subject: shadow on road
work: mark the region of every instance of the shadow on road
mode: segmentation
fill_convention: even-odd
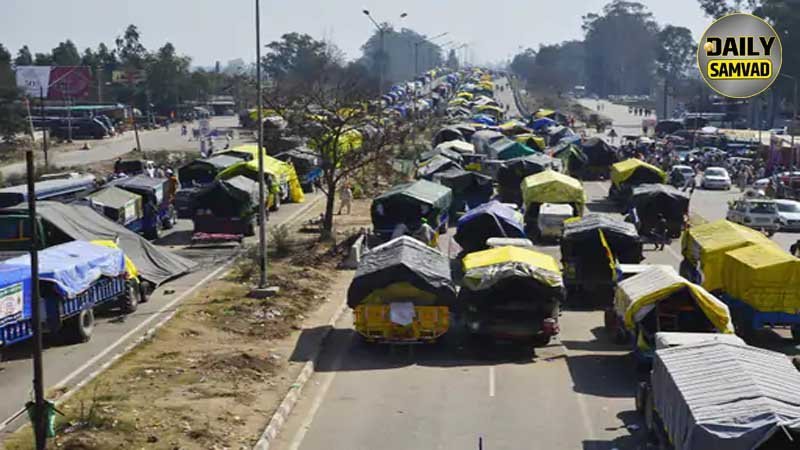
[[[610,397],[614,398],[633,397],[637,378],[636,367],[628,354],[619,354],[613,355],[609,354],[601,355],[588,354],[582,355],[568,356],[566,360],[573,382],[574,391],[584,394],[602,397]]]
[[[191,244],[192,230],[179,230],[173,232],[153,241],[153,243],[160,246],[177,245],[187,245]]]
[[[471,339],[454,329],[437,342],[432,344],[395,345],[367,342],[352,329],[333,328],[325,340],[323,354],[316,366],[316,370],[321,372],[336,371],[364,371],[403,368],[414,365],[433,367],[453,367],[482,366],[500,364],[530,364],[535,362],[536,354],[534,347],[509,343],[497,343]],[[291,362],[305,362],[311,358],[327,326],[304,330],[301,334],[300,338],[290,357]]]
[[[613,342],[612,337],[609,336],[604,327],[594,327],[591,331],[595,339],[587,341],[561,340],[562,344],[569,350],[576,351],[605,352],[618,352],[627,350],[629,348],[624,345],[618,345]]]
[[[618,428],[612,429],[606,429],[606,431],[615,431],[621,429],[627,429],[631,434],[618,437],[612,440],[605,441],[601,440],[584,440],[582,450],[645,450],[656,449],[648,443],[646,431],[642,416],[637,412],[632,410],[630,411],[623,411],[616,415],[623,424]]]

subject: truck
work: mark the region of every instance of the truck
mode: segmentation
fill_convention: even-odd
[[[124,314],[135,311],[140,300],[139,279],[128,272],[124,253],[119,248],[83,241],[73,241],[39,251],[39,301],[34,300],[29,254],[6,260],[0,263],[0,347],[6,347],[33,337],[33,308],[38,304],[42,314],[41,319],[44,333],[56,335],[67,343],[79,343],[89,341],[94,327],[94,313],[97,308],[118,306]]]

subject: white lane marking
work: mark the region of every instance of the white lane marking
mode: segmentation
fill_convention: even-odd
[[[53,386],[48,387],[47,389],[60,389],[67,385],[71,380],[81,374],[108,354],[122,343],[151,323],[167,310],[182,300],[230,265],[236,259],[231,259],[221,266],[207,275],[195,285],[165,305],[145,320],[119,338],[113,343],[70,373]],[[61,403],[83,386],[89,382],[102,372],[104,368],[118,357],[128,352],[126,347],[126,351],[121,352],[111,361],[103,365],[100,369],[96,371],[76,385],[58,399],[57,403]],[[0,423],[0,432],[4,429],[24,408],[22,408]],[[173,316],[177,310],[174,310],[159,322],[155,328],[158,328]]]
[[[495,395],[495,388],[496,382],[495,369],[494,365],[489,368],[489,397],[494,397]]]
[[[220,267],[211,272],[185,292],[177,297],[154,313],[147,319],[118,339],[108,347],[63,378],[56,385],[45,388],[58,390],[63,388],[74,378],[111,352],[123,342],[142,329],[159,316],[199,288],[225,269],[238,259],[238,255],[235,255]],[[174,316],[178,309],[175,309],[166,316],[137,340],[131,343],[66,392],[55,403],[60,404],[98,376],[119,358],[129,352],[144,338],[150,335],[162,326]],[[280,224],[291,223],[317,203],[322,196],[315,198],[302,208],[283,220]],[[2,431],[26,410],[22,407],[0,423],[0,431]],[[226,273],[222,273],[219,278],[224,277]]]
[[[345,351],[339,351],[333,363],[332,370],[326,373],[315,372],[315,376],[323,375],[324,379],[313,401],[309,411],[303,421],[300,427],[295,434],[290,444],[289,450],[299,450],[308,430],[310,430],[312,423],[318,411],[322,405],[336,375],[341,367],[341,364]],[[345,346],[349,348],[353,340],[353,335],[352,333]]]

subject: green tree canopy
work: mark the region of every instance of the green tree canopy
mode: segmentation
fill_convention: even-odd
[[[326,43],[315,39],[307,34],[293,33],[284,34],[279,41],[274,41],[267,44],[268,53],[263,58],[262,64],[265,71],[270,77],[279,82],[290,80],[299,81],[311,79],[319,71],[324,69],[329,62],[329,56]]]
[[[583,17],[583,27],[585,34],[586,71],[588,89],[601,95],[625,93],[634,94],[648,94],[651,85],[657,49],[658,26],[645,6],[639,3],[621,0],[615,0],[605,6],[601,14],[589,14]]]
[[[59,43],[59,45],[52,50],[52,60],[54,65],[69,66],[81,65],[81,57],[75,45],[71,40],[67,39],[66,41]]]
[[[30,51],[27,45],[22,45],[24,47],[20,48],[14,61],[14,65],[20,66],[33,65],[33,56]]]
[[[688,28],[667,25],[658,33],[658,40],[660,44],[656,61],[657,70],[660,76],[667,79],[672,80],[683,78],[693,66],[696,49],[696,45],[691,32]]]

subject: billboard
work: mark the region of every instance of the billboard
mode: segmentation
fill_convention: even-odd
[[[16,66],[16,72],[17,86],[24,91],[26,95],[33,97],[43,96],[48,99],[55,100],[78,99],[88,98],[92,81],[92,74],[89,66]]]

